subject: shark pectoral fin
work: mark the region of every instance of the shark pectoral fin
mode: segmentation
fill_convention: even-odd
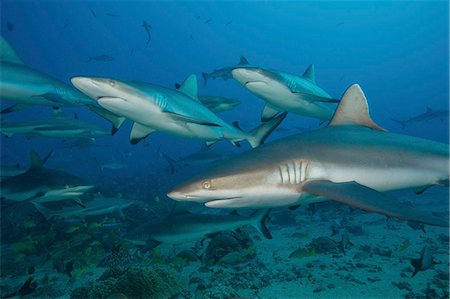
[[[5,114],[21,110],[30,107],[30,105],[22,104],[15,104],[13,105],[8,107],[0,111],[0,114]]]
[[[256,212],[252,217],[255,217],[257,221],[253,225],[260,233],[264,235],[264,237],[268,239],[272,239],[272,236],[265,224],[268,217],[271,211],[271,209],[264,209],[266,210],[261,210]]]
[[[332,119],[329,124],[329,126],[347,125],[354,125],[365,126],[373,129],[382,131],[386,131],[372,120],[369,113],[369,109],[366,97],[358,84],[354,84],[347,89],[342,98],[336,110]]]
[[[340,101],[341,100],[330,98],[322,97],[307,93],[301,92],[297,92],[293,91],[293,93],[297,94],[302,98],[300,99],[305,100],[311,102],[315,102],[334,103],[339,103]]]
[[[77,204],[83,208],[87,208],[86,207],[79,197],[75,197],[71,199]]]
[[[219,140],[214,140],[210,141],[206,141],[205,144],[209,149],[212,145],[213,145],[217,143]]]
[[[156,130],[154,129],[135,122],[133,125],[130,135],[130,143],[134,145],[135,144],[136,144]]]
[[[286,111],[269,121],[262,124],[254,129],[250,132],[250,137],[247,139],[253,149],[264,143],[265,139],[278,127],[285,118],[287,116],[287,112]]]
[[[426,191],[426,190],[432,186],[433,185],[424,185],[426,186],[422,186],[413,188],[413,192],[415,192],[417,194],[421,194]]]
[[[43,97],[45,99],[51,102],[58,103],[68,103],[67,101],[62,98],[61,97],[59,94],[53,93],[48,92],[40,95],[35,95],[38,96]]]
[[[397,202],[395,198],[354,182],[339,183],[335,183],[325,180],[313,180],[307,182],[301,187],[302,191],[324,197],[358,208],[368,211],[382,214],[391,217],[433,225],[447,227],[449,226],[448,220],[437,217],[429,213],[422,212],[410,206]]]
[[[185,80],[177,89],[179,91],[200,103],[201,103],[198,98],[198,91],[197,93],[198,88],[197,79],[196,75],[192,74],[193,75],[188,76]]]
[[[261,116],[261,120],[262,122],[266,122],[271,120],[278,115],[281,111],[269,104],[266,104],[264,108]]]
[[[220,127],[221,125],[210,122],[197,119],[187,116],[179,114],[174,112],[164,111],[164,113],[168,114],[171,118],[177,121],[181,121],[184,122],[197,124],[201,125],[210,126]]]
[[[125,117],[121,116],[119,116],[103,108],[97,106],[91,105],[87,105],[90,110],[107,120],[112,123],[113,128],[112,129],[112,135],[114,135],[118,130],[125,120]]]

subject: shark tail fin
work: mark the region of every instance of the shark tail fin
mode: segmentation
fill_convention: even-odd
[[[175,160],[170,157],[166,154],[162,152],[161,151],[161,155],[166,159],[170,166],[171,173],[172,175],[175,174],[176,170],[175,164]]]
[[[204,82],[204,87],[206,87],[207,81],[209,79],[209,75],[206,73],[202,73],[202,75]]]
[[[125,120],[125,118],[121,116],[119,116],[103,108],[92,105],[87,105],[89,109],[104,118],[112,123],[112,131],[111,135],[114,135],[118,130]]]
[[[263,210],[259,210],[254,213],[251,217],[255,218],[255,223],[253,223],[253,225],[260,233],[264,235],[264,237],[268,239],[272,239],[271,233],[270,232],[266,226],[265,223],[271,211],[271,209],[265,209]]]
[[[247,138],[248,141],[253,148],[255,148],[264,143],[265,139],[278,127],[285,118],[287,116],[287,112],[284,112],[267,122],[264,123],[254,129],[250,132],[250,137]]]
[[[43,215],[46,220],[50,220],[49,219],[54,216],[53,215],[52,210],[49,209],[38,203],[34,202],[33,203],[33,204],[38,211]]]
[[[402,127],[402,129],[405,129],[407,121],[398,120],[394,119],[391,118],[392,121],[399,123]]]

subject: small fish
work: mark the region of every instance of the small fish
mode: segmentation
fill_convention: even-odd
[[[419,271],[424,271],[432,267],[433,263],[432,256],[431,248],[426,245],[422,248],[420,256],[418,259],[412,259],[411,264],[414,268],[414,271],[411,277],[411,278],[415,276]]]
[[[113,17],[120,17],[118,15],[110,13],[105,13],[106,16]]]
[[[96,18],[96,14],[94,10],[91,8],[89,8],[90,11],[94,18]]]
[[[207,24],[211,22],[212,20],[213,19],[208,19],[203,23]]]
[[[146,32],[148,39],[147,37],[146,48],[147,48],[151,40],[151,38],[150,29],[152,28],[150,24],[148,24],[144,19],[142,26]]]
[[[7,23],[7,29],[10,33],[14,28],[14,25],[12,23],[8,22]]]
[[[344,23],[345,22],[341,22],[339,23],[335,26],[339,27],[343,25]]]
[[[107,55],[100,55],[96,56],[90,57],[88,61],[87,62],[95,61],[104,62],[109,62],[114,60],[114,57]]]
[[[134,48],[131,48],[130,55],[131,57],[134,53]]]
[[[231,24],[232,24],[233,21],[232,20],[228,22],[225,24],[227,26]]]

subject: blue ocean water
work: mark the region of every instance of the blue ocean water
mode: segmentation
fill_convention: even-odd
[[[201,73],[237,64],[241,55],[253,65],[282,71],[300,76],[311,63],[315,65],[316,83],[337,100],[351,84],[358,83],[367,97],[371,115],[377,124],[390,131],[449,144],[449,7],[447,1],[364,1],[272,2],[236,1],[232,2],[160,1],[4,1],[0,3],[1,33],[26,65],[67,83],[75,76],[107,77],[125,81],[143,81],[171,88],[191,74],[197,74],[199,94],[222,96],[241,100],[241,105],[218,115],[229,124],[236,120],[246,132],[259,125],[264,103],[234,80],[210,79],[204,87]],[[164,266],[179,274],[180,287],[172,293],[163,293],[159,296],[201,297],[320,298],[361,297],[448,297],[448,230],[427,226],[425,232],[413,229],[404,222],[383,223],[382,216],[347,211],[347,207],[331,203],[317,204],[318,213],[310,216],[305,206],[294,211],[276,209],[268,225],[274,239],[266,240],[254,230],[243,230],[238,251],[252,252],[229,263],[181,262],[174,257],[182,249],[194,247],[195,242],[184,248],[165,244],[143,253],[140,245],[126,243],[124,235],[147,219],[168,211],[173,203],[166,195],[168,190],[206,168],[180,167],[173,175],[164,155],[177,159],[198,151],[202,144],[199,140],[177,137],[159,131],[136,145],[128,143],[132,123],[128,120],[114,136],[101,138],[79,147],[76,141],[18,135],[1,138],[1,164],[27,167],[30,149],[42,156],[53,151],[45,166],[85,178],[107,197],[134,199],[145,204],[124,211],[127,220],[122,226],[106,232],[102,225],[120,217],[95,218],[72,226],[54,218],[47,221],[28,203],[2,203],[2,245],[8,245],[2,252],[2,296],[17,290],[32,275],[37,289],[25,296],[32,298],[69,296],[72,290],[100,283],[101,269],[112,267],[104,259],[112,255],[114,262],[126,264],[125,259],[135,271]],[[290,257],[294,250],[330,233],[329,229],[337,222],[340,229],[345,230],[342,218],[349,222],[347,227],[353,244],[345,256],[332,250],[304,252],[301,258]],[[419,198],[410,191],[399,192],[398,198],[438,212],[448,211],[448,188],[434,187]],[[275,131],[266,142],[302,131],[318,128],[320,121],[290,113],[281,126],[284,130]],[[433,245],[435,259],[439,264],[410,278],[412,267],[409,260],[418,257],[423,246],[427,242]],[[52,117],[51,107],[35,107],[2,116],[7,122]],[[109,123],[85,108],[66,108],[64,112],[109,130]],[[224,140],[213,146],[213,150],[229,153],[239,153],[251,149],[244,141],[239,149]],[[404,128],[392,119],[407,120],[426,112],[427,107],[443,113],[425,120],[412,121]],[[106,245],[110,239],[121,244],[127,258],[117,258],[116,245]],[[137,295],[124,287],[99,296],[123,293],[130,298]],[[151,24],[149,46],[143,20]],[[112,61],[89,60],[102,55],[112,57]],[[2,110],[14,103],[1,100]],[[250,276],[248,268],[260,273]],[[15,269],[9,263],[12,259],[18,265]],[[32,266],[36,273],[26,272]],[[322,274],[324,283],[317,282]]]

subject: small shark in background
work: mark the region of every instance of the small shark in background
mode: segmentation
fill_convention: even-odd
[[[147,36],[146,48],[148,48],[149,44],[151,40],[151,36],[150,29],[152,28],[150,24],[148,24],[144,19],[142,26],[146,32]]]
[[[198,98],[202,104],[210,110],[215,113],[219,113],[221,112],[228,111],[239,105],[240,105],[241,101],[235,99],[219,96],[214,96],[198,95]],[[177,83],[176,82],[175,87],[177,90],[181,85]]]
[[[112,170],[120,170],[128,167],[128,165],[123,163],[117,162],[103,163],[103,164],[99,162],[97,158],[94,158],[95,161],[99,167],[102,173],[105,169]]]
[[[83,207],[78,205],[71,207],[66,207],[62,209],[58,210],[52,210],[45,207],[41,204],[37,203],[33,203],[37,210],[48,220],[53,217],[57,216],[61,218],[74,218],[74,217],[83,219],[88,216],[95,216],[116,213],[123,219],[125,218],[122,210],[131,205],[136,203],[136,201],[122,198],[108,197],[104,197],[100,194],[96,194],[92,200],[87,202],[83,203]]]
[[[359,85],[355,84],[348,88],[342,98],[334,116],[327,127],[287,137],[235,156],[183,183],[168,193],[170,198],[180,201],[191,201],[203,203],[209,208],[264,208],[313,203],[328,200],[332,200],[365,210],[401,219],[448,227],[448,220],[399,202],[395,197],[383,192],[408,188],[425,189],[433,185],[449,186],[449,146],[445,144],[415,137],[386,132],[371,119],[366,98]]]
[[[104,55],[105,54],[101,55],[95,56],[89,58],[87,61],[88,62],[94,61],[103,62],[109,62],[114,60],[114,57],[108,55]]]
[[[178,208],[169,216],[160,220],[153,220],[138,227],[125,234],[124,238],[133,239],[133,236],[140,236],[145,235],[148,239],[145,241],[157,241],[157,243],[150,242],[156,246],[159,243],[176,244],[181,244],[187,242],[198,240],[208,235],[224,231],[233,230],[246,225],[250,225],[254,227],[268,239],[273,239],[265,224],[267,218],[271,209],[259,210],[248,216],[242,216],[232,213],[227,215],[209,214],[195,214],[188,212],[182,208]]]
[[[222,161],[229,159],[232,155],[232,154],[214,151],[205,145],[200,151],[194,153],[175,160],[170,157],[164,153],[160,152],[162,156],[166,159],[170,166],[171,174],[173,174],[180,168],[185,167],[206,166],[210,166]]]
[[[6,136],[10,137],[16,134],[23,134],[28,138],[37,136],[53,138],[61,138],[66,140],[71,139],[88,139],[109,136],[113,135],[112,134],[111,130],[106,130],[93,124],[91,124],[75,118],[68,118],[62,113],[55,115],[51,118],[45,119],[26,121],[11,123],[7,121],[1,121],[0,132]]]
[[[431,248],[426,245],[422,248],[419,259],[412,259],[410,264],[414,267],[414,271],[411,277],[411,278],[415,276],[418,272],[427,270],[433,266],[433,261]]]
[[[26,172],[12,177],[5,178],[0,181],[1,191],[1,200],[40,202],[49,202],[72,199],[79,203],[78,197],[93,189],[95,187],[89,184],[83,179],[59,170],[44,168],[44,162],[49,158],[47,157],[41,160],[35,152],[31,150],[30,155],[30,167]]]
[[[334,99],[324,90],[316,84],[314,65],[310,65],[306,70],[301,77],[296,76],[283,72],[256,67],[248,66],[235,67],[231,72],[232,76],[248,90],[255,95],[267,102],[264,108],[261,118],[263,122],[270,120],[282,111],[289,111],[304,116],[316,118],[322,121],[327,121],[331,119],[337,106],[338,100]]]
[[[121,118],[100,107],[96,106],[96,101],[92,99],[70,86],[44,73],[26,66],[17,55],[9,43],[0,35],[0,93],[3,100],[7,100],[15,103],[14,105],[3,110],[0,113],[8,113],[20,110],[35,105],[40,105],[54,107],[81,107],[86,106],[99,115],[111,122],[113,126],[113,130],[117,130],[123,122],[125,118]]]
[[[211,79],[221,78],[225,80],[232,79],[233,77],[231,73],[232,70],[240,66],[249,65],[249,63],[245,57],[241,55],[239,63],[235,66],[222,68],[213,70],[211,73],[202,73],[202,76],[204,80],[204,86],[206,86],[208,80]]]
[[[14,27],[14,26],[11,22],[7,22],[7,29],[9,32],[13,31]]]
[[[105,78],[75,77],[71,79],[72,83],[81,91],[98,101],[99,105],[115,114],[121,115],[135,122],[130,135],[130,143],[135,144],[157,130],[163,131],[173,135],[204,140],[210,145],[222,140],[228,140],[234,145],[239,146],[239,142],[245,140],[253,147],[259,146],[282,121],[286,117],[286,113],[281,115],[269,122],[263,124],[249,132],[244,132],[236,125],[231,125],[225,122],[211,111],[202,105],[197,96],[197,80],[195,75],[190,75],[177,90],[164,87],[157,85],[139,82],[126,82]]]
[[[408,118],[410,119],[404,120],[398,120],[390,118],[393,121],[398,123],[402,126],[402,130],[406,128],[406,125],[417,122],[430,121],[430,120],[439,119],[440,119],[442,122],[444,118],[448,118],[449,116],[449,110],[434,110],[429,107],[427,107],[425,112],[415,116]]]

